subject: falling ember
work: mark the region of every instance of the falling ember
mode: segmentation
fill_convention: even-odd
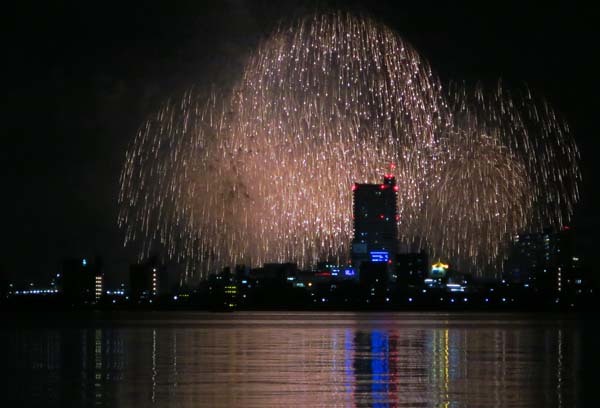
[[[446,153],[440,164],[439,178],[435,184],[435,191],[427,205],[427,231],[424,235],[433,251],[439,255],[452,254],[458,268],[466,270],[473,266],[491,266],[498,271],[508,237],[523,231],[535,231],[550,226],[559,227],[564,219],[569,219],[573,211],[572,205],[579,199],[577,187],[580,177],[577,160],[579,153],[566,125],[556,120],[556,116],[547,104],[534,99],[528,91],[519,93],[511,92],[500,84],[492,91],[484,91],[480,86],[470,91],[464,86],[453,86],[448,97],[454,120],[453,127],[438,140]]]
[[[500,88],[489,97],[457,87],[446,93],[426,62],[394,32],[372,20],[343,13],[313,15],[276,30],[251,56],[239,81],[228,93],[207,95],[194,89],[175,102],[170,101],[141,127],[128,151],[121,177],[119,225],[125,229],[126,240],[141,243],[141,257],[158,248],[189,266],[187,279],[202,277],[206,272],[241,263],[256,265],[265,262],[291,261],[306,266],[328,257],[346,261],[352,236],[352,195],[347,186],[380,181],[383,173],[393,173],[397,181],[400,241],[413,242],[417,237],[432,253],[462,259],[464,267],[492,265],[500,256],[505,234],[540,225],[562,225],[568,220],[577,197],[577,150],[565,125],[557,121],[550,108],[527,97],[516,99]]]

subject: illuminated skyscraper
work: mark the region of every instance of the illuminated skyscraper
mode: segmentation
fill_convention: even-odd
[[[398,219],[397,196],[398,188],[395,177],[391,174],[385,174],[382,184],[353,184],[353,200],[354,236],[352,244],[352,263],[358,270],[363,262],[386,263],[390,264],[390,271],[398,250]]]

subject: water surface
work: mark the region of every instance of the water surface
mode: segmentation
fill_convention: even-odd
[[[5,376],[2,382],[3,393],[13,405],[142,407],[151,406],[178,407],[221,406],[265,407],[276,406],[477,407],[556,407],[597,406],[588,384],[594,378],[596,337],[586,324],[566,316],[507,314],[379,313],[258,313],[132,312],[77,315],[45,315],[36,319],[11,316],[0,330],[0,347]]]

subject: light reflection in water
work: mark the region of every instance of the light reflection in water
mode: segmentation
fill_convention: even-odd
[[[426,314],[363,314],[239,313],[228,315],[171,313],[135,320],[122,317],[109,322],[101,320],[52,328],[4,328],[0,333],[0,343],[6,367],[14,374],[2,382],[11,398],[33,405],[44,402],[48,406],[147,406],[288,406],[459,407],[482,406],[511,407],[569,407],[577,405],[580,391],[577,387],[582,372],[578,359],[583,355],[579,349],[581,332],[576,322],[557,320],[542,321],[517,315],[483,319],[479,316]]]

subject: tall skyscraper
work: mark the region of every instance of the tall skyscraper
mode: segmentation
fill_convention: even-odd
[[[397,196],[398,189],[395,177],[391,174],[384,174],[383,184],[362,184],[354,183],[353,188],[353,203],[354,235],[351,254],[353,265],[359,270],[362,263],[366,262],[381,263],[388,263],[391,274],[398,249],[398,219]]]

